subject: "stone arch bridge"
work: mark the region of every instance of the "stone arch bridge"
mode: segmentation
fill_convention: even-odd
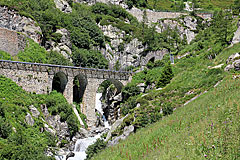
[[[40,94],[46,94],[53,90],[57,90],[57,91],[62,93],[69,103],[77,102],[82,101],[82,105],[81,109],[83,113],[87,116],[87,122],[89,126],[93,126],[96,120],[95,109],[96,94],[100,84],[106,80],[110,80],[116,87],[120,89],[124,85],[126,85],[130,78],[133,73],[127,72],[113,71],[101,69],[95,69],[78,67],[68,66],[53,65],[47,64],[33,63],[13,61],[4,60],[0,60],[0,75],[6,76],[6,77],[11,79],[15,82],[25,90],[29,92]]]

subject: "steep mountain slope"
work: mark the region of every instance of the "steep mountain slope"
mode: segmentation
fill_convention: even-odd
[[[219,11],[205,18],[198,17],[197,12],[185,13],[158,13],[147,9],[183,11],[183,1],[124,0],[125,3],[142,9],[140,16],[135,17],[127,10],[118,5],[106,4],[106,2],[123,2],[108,0],[98,0],[96,4],[91,0],[86,0],[87,4],[79,4],[85,0],[0,0],[0,31],[7,30],[15,36],[18,41],[15,45],[19,50],[17,54],[10,53],[5,53],[6,45],[1,44],[5,50],[0,52],[1,58],[23,61],[87,67],[94,68],[105,68],[117,70],[131,70],[136,71],[131,82],[123,88],[122,93],[118,95],[120,100],[113,105],[112,121],[120,117],[123,122],[114,130],[109,132],[108,138],[108,145],[114,145],[124,138],[132,132],[138,131],[126,141],[115,147],[108,148],[94,159],[170,159],[174,158],[193,159],[201,159],[205,157],[216,157],[224,159],[231,159],[238,158],[237,150],[240,145],[232,139],[239,139],[239,130],[238,83],[238,79],[232,80],[231,74],[224,72],[225,62],[229,56],[239,51],[239,43],[229,48],[239,20],[237,16],[239,6],[235,4],[233,12]],[[45,155],[53,155],[58,148],[63,147],[72,149],[77,138],[82,138],[85,130],[79,130],[80,126],[70,104],[68,104],[62,95],[54,91],[47,95],[39,95],[27,93],[10,80],[4,77],[0,77],[0,159],[53,159]],[[227,1],[217,0],[212,1],[198,0],[195,5],[206,10],[214,11],[227,8],[233,4],[232,0]],[[88,151],[92,156],[97,149],[105,147],[107,143],[100,140]],[[237,55],[232,63],[232,69],[240,69]],[[183,107],[188,102],[202,94],[199,99]],[[113,87],[108,85],[102,87],[110,92]],[[5,33],[0,42],[10,39]],[[170,64],[169,59],[174,59],[175,63]],[[179,143],[179,139],[183,139],[183,143]],[[214,87],[220,81],[220,86]],[[233,150],[229,150],[232,146]]]
[[[239,50],[240,43],[230,48],[226,49],[213,61],[209,60],[204,63],[199,57],[191,58],[185,58],[179,61],[174,67],[181,68],[185,70],[178,73],[175,70],[176,77],[162,90],[158,90],[152,91],[144,96],[149,102],[145,108],[151,105],[155,105],[160,102],[172,101],[174,106],[179,106],[172,115],[163,118],[158,122],[139,130],[125,140],[120,142],[118,145],[108,148],[99,154],[93,159],[205,159],[217,158],[222,159],[236,159],[240,158],[239,151],[240,142],[239,129],[240,118],[239,111],[239,78],[238,80],[239,73],[233,74],[231,73],[227,74],[222,72],[221,69],[216,69],[207,66],[216,65],[226,61],[227,57]],[[185,106],[182,105],[190,98],[200,94],[202,93],[200,97]],[[176,94],[186,89],[184,95]],[[201,63],[201,67],[196,66]],[[209,71],[204,73],[204,69]],[[221,77],[225,77],[221,82]],[[133,113],[137,114],[137,109]],[[188,75],[184,76],[185,73],[189,73]],[[193,63],[185,63],[190,61]],[[195,64],[193,59],[196,59]],[[192,73],[191,69],[195,70]],[[202,78],[201,74],[205,75]],[[188,90],[192,92],[186,92]],[[203,91],[208,91],[207,93]]]
[[[0,159],[53,159],[52,155],[57,151],[57,147],[63,146],[69,143],[73,136],[74,137],[80,126],[78,121],[73,112],[71,105],[68,104],[63,96],[59,93],[53,92],[49,95],[39,95],[28,93],[25,91],[14,82],[7,78],[0,76]]]

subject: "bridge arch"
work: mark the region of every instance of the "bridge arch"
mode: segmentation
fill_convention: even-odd
[[[66,74],[62,72],[58,72],[54,75],[52,83],[52,90],[56,90],[58,92],[63,94],[65,90],[66,86],[68,82],[68,78]]]
[[[88,81],[86,76],[82,74],[78,74],[78,75],[74,77],[73,82],[73,102],[80,103],[81,103],[86,89],[88,82]]]
[[[122,89],[124,85],[119,80],[111,79],[105,79],[107,80],[103,80],[102,83],[100,83],[96,93],[96,96],[95,111],[98,116],[96,120],[96,125],[104,125],[100,122],[104,122],[100,119],[107,120],[108,120],[109,124],[111,124],[116,120],[117,120],[119,114],[118,113],[118,109],[117,107],[120,103],[122,99],[120,94]]]

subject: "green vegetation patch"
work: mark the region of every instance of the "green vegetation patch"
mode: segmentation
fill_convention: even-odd
[[[203,159],[207,158],[232,159],[239,159],[239,132],[240,134],[239,127],[240,120],[239,113],[239,99],[240,85],[238,79],[234,80],[230,74],[219,86],[211,90],[193,102],[184,107],[180,108],[173,114],[156,123],[145,128],[141,129],[124,141],[114,147],[110,147],[93,158],[96,159],[174,159],[180,158],[183,159]]]
[[[47,105],[51,116],[52,115],[59,114],[61,118],[61,121],[67,121],[71,138],[78,130],[80,125],[74,113],[73,114],[72,106],[68,104],[65,98],[59,93],[53,92],[49,95],[44,95],[30,94],[25,91],[15,83],[9,79],[2,76],[0,76],[0,159],[39,159],[54,159],[53,157],[49,157],[44,154],[49,148],[56,147],[56,143],[58,138],[43,130],[45,121],[44,123],[42,119],[44,119],[43,115],[41,112],[41,105]],[[35,125],[31,126],[26,123],[25,116],[30,112],[28,107],[32,105],[37,108],[40,113],[38,118],[33,117]],[[53,148],[52,150],[53,154],[55,152]]]

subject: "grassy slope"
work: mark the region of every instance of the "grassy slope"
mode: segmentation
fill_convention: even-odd
[[[47,95],[32,94],[25,91],[13,81],[0,75],[0,159],[45,159],[43,160],[51,159],[55,159],[52,157],[47,157],[44,153],[50,147],[56,147],[56,144],[58,137],[50,135],[47,131],[42,131],[45,123],[43,119],[45,119],[41,111],[41,105],[46,104],[48,108],[50,114],[59,114],[61,117],[61,121],[66,121],[69,127],[70,134],[74,135],[78,129],[79,123],[71,107],[67,102],[63,95],[59,93],[55,92],[51,92],[51,94]],[[28,107],[32,105],[37,108],[40,113],[39,118],[32,117],[34,120],[34,124],[35,125],[31,126],[26,123],[25,117],[28,113],[32,114],[31,113]]]
[[[197,57],[195,61],[198,60],[198,63],[190,63],[190,59],[181,60],[181,61],[175,65],[178,66],[178,72],[175,67],[176,76],[168,86],[163,89],[165,90],[158,92],[154,91],[150,94],[157,96],[152,99],[163,97],[172,101],[175,107],[180,106],[191,97],[186,98],[183,93],[192,88],[192,90],[197,83],[201,84],[198,93],[213,87],[213,85],[225,75],[226,76],[221,84],[216,88],[212,89],[193,102],[184,107],[178,108],[173,115],[165,118],[161,121],[146,128],[140,130],[135,134],[131,136],[127,140],[112,148],[107,149],[98,155],[95,159],[171,159],[175,158],[184,159],[203,159],[205,154],[209,157],[217,157],[221,159],[233,159],[240,155],[237,155],[237,149],[239,149],[239,135],[240,131],[239,124],[239,88],[240,80],[232,80],[232,76],[222,72],[219,77],[210,76],[206,76],[209,71],[206,66],[213,66],[217,64],[225,62],[226,58],[240,49],[240,43],[230,48],[226,49],[213,61],[204,60],[204,61]],[[180,94],[176,94],[173,92],[183,92]]]
[[[206,0],[197,0],[198,4],[199,4],[200,8],[207,9],[208,9],[210,5],[211,6],[215,9],[222,9],[227,8],[234,4],[234,0],[210,0],[212,1]],[[173,11],[175,10],[174,4],[174,0],[157,0],[157,2],[155,8],[156,10],[160,10]],[[156,0],[148,0],[148,3],[149,7],[154,8],[154,1]]]
[[[33,105],[39,107],[41,107],[37,104],[41,104],[42,98],[36,96],[28,93],[18,86],[14,82],[7,78],[0,76],[0,108],[1,112],[0,119],[3,113],[3,118],[5,118],[10,125],[16,129],[16,132],[13,131],[13,129],[9,130],[9,134],[8,139],[0,138],[0,159],[8,158],[15,159],[19,158],[22,159],[30,159],[33,157],[43,158],[48,159],[43,153],[47,148],[47,146],[51,146],[52,141],[46,132],[41,133],[39,128],[43,127],[43,123],[40,119],[34,118],[35,122],[34,126],[32,127],[26,124],[25,120],[25,116],[29,111],[28,106]],[[0,126],[5,128],[5,126],[0,125]]]

